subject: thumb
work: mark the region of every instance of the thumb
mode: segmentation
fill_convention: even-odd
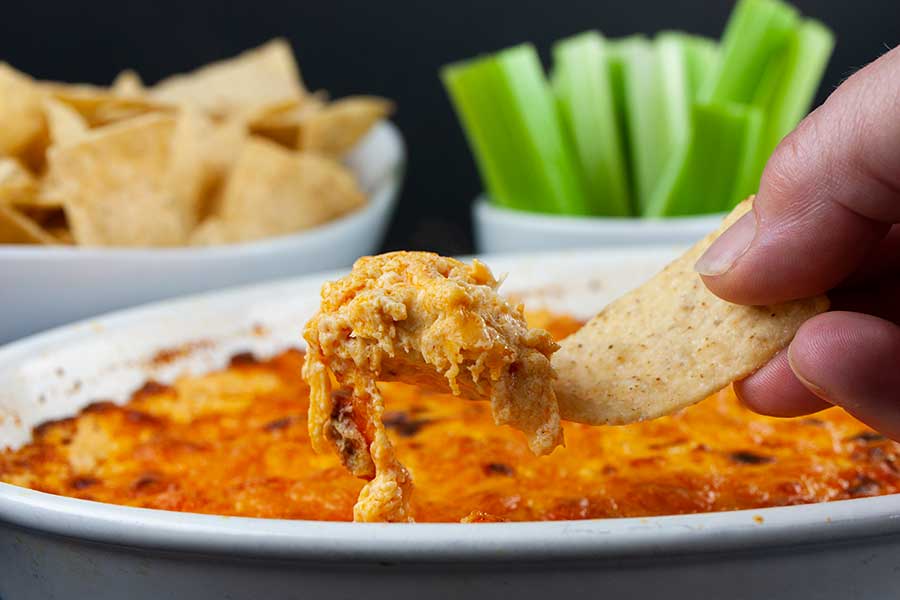
[[[778,146],[767,165],[760,184],[760,190],[752,210],[724,233],[697,262],[696,268],[712,292],[729,301],[745,304],[771,304],[823,293],[851,274],[900,218],[900,48],[896,48],[855,74]]]

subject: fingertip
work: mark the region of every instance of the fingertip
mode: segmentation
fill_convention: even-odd
[[[793,372],[807,387],[821,397],[833,402],[839,401],[846,406],[849,397],[864,396],[881,396],[887,391],[884,386],[888,379],[900,381],[900,328],[888,321],[871,315],[842,311],[834,311],[819,315],[807,321],[799,329],[787,352],[788,360]]]
[[[781,352],[760,369],[743,380],[734,383],[735,392],[741,402],[751,410],[760,414],[776,417],[795,417],[814,413],[832,406],[809,391],[793,374],[785,352]]]
[[[731,270],[736,262],[749,248],[756,235],[757,227],[755,211],[751,209],[724,231],[710,246],[695,263],[694,267],[697,272],[703,276],[714,277],[724,274]]]
[[[801,327],[790,346],[787,354],[790,367],[800,382],[815,395],[832,404],[839,405],[864,422],[894,439],[900,439],[900,403],[897,398],[900,387],[900,328],[888,321],[865,314],[837,311],[820,315],[808,321]]]
[[[758,230],[749,247],[723,273],[701,274],[704,283],[712,293],[729,302],[747,305],[770,305],[818,295],[831,289],[857,269],[860,263],[890,230],[890,226],[865,220],[836,204],[801,205],[797,204],[778,205],[761,194],[755,204]]]

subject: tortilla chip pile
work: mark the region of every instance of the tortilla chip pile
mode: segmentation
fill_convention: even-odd
[[[222,244],[260,239],[308,229],[360,208],[368,200],[351,173],[340,160],[378,122],[392,112],[391,102],[376,97],[350,97],[330,102],[321,94],[306,91],[291,49],[284,40],[275,40],[237,56],[145,87],[136,72],[123,71],[109,88],[37,81],[0,62],[0,243],[146,247]]]

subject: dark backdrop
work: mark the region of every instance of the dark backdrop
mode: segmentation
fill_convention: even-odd
[[[86,2],[5,2],[0,20],[0,58],[39,78],[107,83],[124,67],[134,67],[147,82],[239,51],[281,34],[292,41],[308,86],[339,96],[354,93],[377,93],[398,101],[397,121],[410,147],[408,178],[400,206],[386,242],[386,248],[430,249],[451,255],[471,251],[469,205],[480,186],[461,133],[436,74],[441,64],[530,39],[545,53],[555,39],[593,27],[611,36],[676,28],[718,37],[732,4],[729,0],[404,0],[387,1],[313,0],[224,2],[209,0],[170,2],[97,0]],[[846,76],[900,41],[900,3],[896,0],[797,0],[802,12],[822,19],[838,33],[838,44],[820,95],[820,100]]]

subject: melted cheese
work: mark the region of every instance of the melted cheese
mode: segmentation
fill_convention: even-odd
[[[566,447],[539,458],[528,450],[526,435],[509,427],[495,426],[489,405],[400,383],[378,383],[386,406],[383,418],[389,441],[417,483],[409,514],[419,522],[454,522],[523,521],[646,516],[746,509],[826,501],[900,492],[900,445],[873,432],[840,409],[830,409],[810,417],[779,420],[750,413],[727,390],[673,416],[628,426],[597,428],[566,422]],[[36,427],[32,442],[15,451],[0,451],[0,481],[61,495],[138,507],[248,517],[350,521],[363,481],[349,474],[334,453],[317,454],[311,449],[307,426],[309,389],[299,375],[305,356],[296,349],[262,362],[239,354],[225,371],[184,377],[170,386],[148,383],[125,405],[96,404],[71,418]],[[548,329],[558,340],[578,327],[574,320],[542,313],[528,316],[532,325]]]
[[[490,400],[495,423],[512,425],[528,434],[532,451],[544,455],[563,442],[558,409],[552,386],[555,377],[548,358],[559,347],[545,330],[527,328],[522,308],[512,306],[497,293],[498,282],[481,262],[470,264],[424,252],[397,252],[358,260],[349,276],[323,286],[320,312],[307,324],[304,334],[308,347],[304,375],[311,388],[309,423],[312,446],[321,453],[334,444],[348,469],[356,476],[371,479],[361,492],[354,514],[357,521],[408,521],[412,484],[410,474],[397,459],[382,425],[384,403],[376,381],[397,380],[472,398]],[[332,378],[336,383],[341,396],[335,393]]]

